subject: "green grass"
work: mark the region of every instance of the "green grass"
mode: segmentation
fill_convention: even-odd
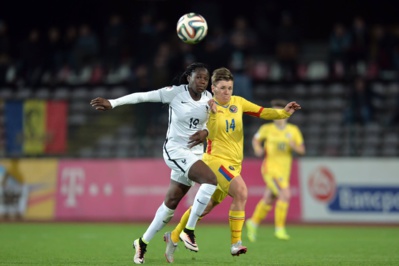
[[[291,240],[283,241],[273,238],[273,226],[265,225],[260,227],[257,243],[251,243],[246,239],[244,227],[243,238],[244,243],[248,248],[247,254],[236,257],[230,256],[230,233],[227,224],[219,225],[199,224],[196,231],[200,251],[196,253],[190,252],[180,243],[175,255],[175,265],[330,265],[399,265],[399,227],[313,226],[289,226],[288,231],[291,236]],[[132,241],[143,233],[148,224],[82,223],[0,223],[0,265],[116,265],[132,265]],[[172,229],[173,224],[167,226],[155,236],[148,247],[145,265],[167,265],[164,255],[163,232]]]

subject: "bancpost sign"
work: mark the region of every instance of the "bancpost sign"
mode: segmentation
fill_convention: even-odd
[[[320,222],[358,222],[399,223],[399,160],[395,159],[333,159],[302,159],[300,166],[300,180],[302,192],[302,201],[303,221]]]

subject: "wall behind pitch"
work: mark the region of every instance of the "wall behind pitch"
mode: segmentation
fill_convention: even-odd
[[[61,220],[115,220],[150,221],[163,200],[170,182],[170,170],[165,164],[163,159],[137,159],[133,160],[61,160],[58,169],[58,175],[56,205],[56,219]],[[260,172],[261,160],[250,160],[244,161],[242,173],[249,189],[248,210],[252,211],[264,192],[264,184]],[[219,221],[228,222],[228,217],[231,200],[228,196],[225,201],[215,208],[213,212],[206,217],[205,221]],[[181,202],[176,211],[174,221],[178,221],[180,217],[192,203],[199,185],[195,185]],[[289,220],[300,220],[300,205],[298,193],[294,194],[292,205],[292,210],[289,215]],[[293,179],[294,191],[299,191],[297,173]]]
[[[303,221],[308,222],[359,222],[370,223],[374,222],[383,223],[399,223],[399,159],[346,159],[348,158],[336,159],[327,158],[319,159],[301,159],[300,170],[300,174],[302,201]]]

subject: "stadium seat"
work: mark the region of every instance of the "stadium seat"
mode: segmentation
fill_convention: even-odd
[[[326,90],[330,96],[342,97],[344,96],[346,92],[346,86],[340,83],[332,83],[326,87]]]
[[[0,90],[0,99],[6,100],[7,99],[12,99],[15,93],[14,89],[7,87],[1,87]]]
[[[70,98],[71,92],[71,88],[65,87],[57,87],[54,92],[53,94],[53,98],[56,99],[60,100],[61,99],[65,100]]]
[[[33,93],[33,89],[28,87],[22,87],[18,89],[17,90],[14,96],[14,97],[18,99],[27,99],[32,97]]]
[[[71,88],[71,96],[72,100],[86,100],[90,99],[91,94],[88,87],[84,86],[83,87],[79,87]]]
[[[107,99],[108,97],[108,91],[109,91],[107,87],[102,86],[98,86],[98,87],[93,88],[91,92],[89,93],[91,94],[90,98],[93,99],[97,97],[102,97]]]
[[[323,61],[313,61],[309,63],[307,67],[307,74],[306,78],[313,81],[322,80],[327,78],[329,74],[329,70],[327,64]]]
[[[68,121],[69,125],[73,126],[77,126],[84,125],[87,121],[87,116],[84,114],[80,113],[76,113],[74,114],[70,114],[68,117]]]
[[[51,97],[51,92],[49,88],[47,87],[43,87],[39,88],[34,94],[35,99],[36,98],[43,99],[50,99]]]
[[[118,87],[113,87],[109,89],[109,97],[110,99],[114,99],[125,95],[129,94],[129,90],[126,87],[122,86],[116,86]]]

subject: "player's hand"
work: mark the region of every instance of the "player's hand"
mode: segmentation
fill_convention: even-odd
[[[189,147],[190,148],[191,148],[199,144],[201,144],[205,141],[207,136],[208,136],[208,131],[206,130],[200,130],[198,131],[189,137],[189,143],[188,141]]]
[[[301,107],[298,103],[297,104],[294,100],[293,102],[289,102],[285,107],[284,110],[289,113],[292,114],[296,111],[302,108]]]
[[[214,99],[210,99],[208,102],[208,106],[210,107],[212,113],[216,113],[217,111],[217,105]]]
[[[255,147],[257,148],[254,148],[254,152],[257,157],[262,157],[264,153],[264,152],[263,148],[259,147]]]
[[[109,101],[106,99],[99,97],[96,98],[91,100],[90,105],[95,108],[95,109],[100,111],[104,111],[112,109],[112,107]]]

